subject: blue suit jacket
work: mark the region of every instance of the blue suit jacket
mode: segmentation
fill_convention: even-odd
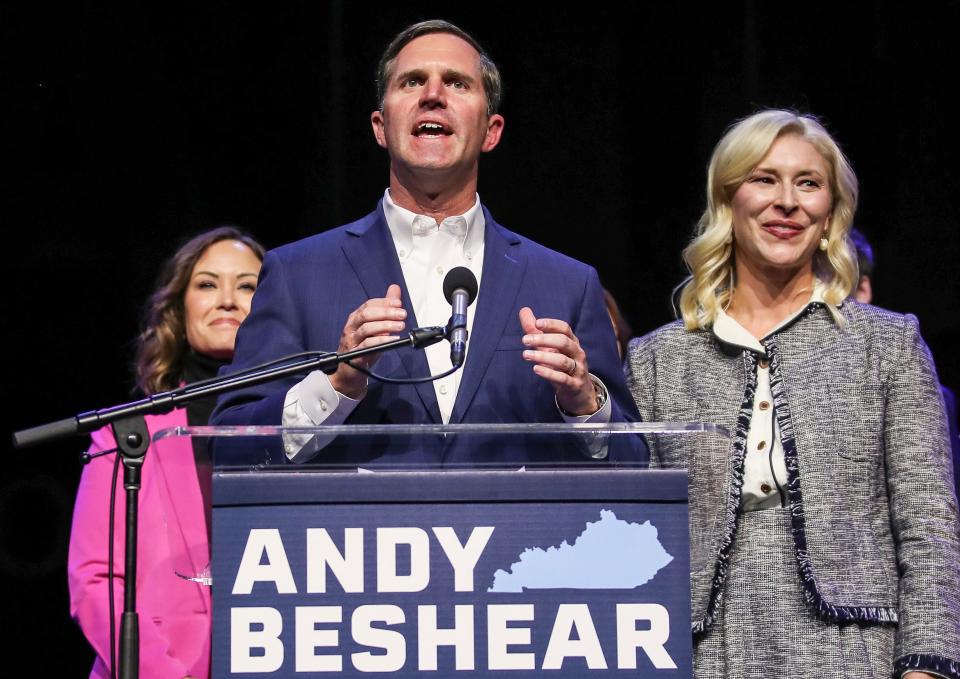
[[[613,402],[613,421],[640,419],[625,384],[610,320],[606,313],[598,276],[593,268],[532,242],[496,224],[485,208],[486,223],[483,273],[469,345],[469,352],[450,423],[562,422],[550,383],[535,375],[530,364],[522,358],[522,330],[518,317],[519,308],[529,305],[537,316],[568,320],[587,354],[590,371],[604,382]],[[400,283],[408,330],[418,325],[381,206],[372,213],[355,222],[269,252],[265,258],[251,312],[239,331],[233,371],[305,350],[336,350],[346,317],[368,298],[382,297],[391,283]],[[330,444],[315,461],[359,464],[373,461],[447,463],[560,461],[585,462],[576,446],[533,442],[520,448],[498,441],[456,436],[444,441],[397,442],[387,450]],[[346,422],[384,425],[442,423],[432,382],[403,387],[370,380],[367,394]],[[279,424],[286,393],[298,377],[223,395],[210,421],[220,425]],[[373,370],[384,376],[410,378],[430,375],[425,352],[406,348],[383,354]],[[613,457],[646,460],[646,447],[635,439],[631,446],[612,445]]]

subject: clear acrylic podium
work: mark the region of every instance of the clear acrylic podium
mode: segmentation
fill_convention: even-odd
[[[715,458],[721,471],[728,452],[728,432],[719,426],[699,423],[612,424],[368,425],[286,429],[277,427],[177,428],[156,433],[152,454],[169,455],[201,438],[213,448],[212,553],[208,557],[187,545],[171,558],[185,586],[213,586],[212,668],[214,677],[383,676],[532,677],[547,672],[560,677],[691,676],[689,574],[709,559],[689,538],[686,469],[657,469],[658,452],[666,446],[689,448],[698,465]],[[318,450],[308,463],[288,462],[305,444]],[[648,447],[653,456],[649,466],[641,454]]]

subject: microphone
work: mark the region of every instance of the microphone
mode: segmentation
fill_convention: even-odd
[[[453,367],[457,368],[463,365],[465,358],[468,335],[467,326],[467,309],[476,297],[478,290],[478,284],[476,278],[470,269],[461,266],[451,269],[444,278],[443,287],[444,294],[447,300],[452,306],[452,315],[447,326],[447,338],[451,344],[450,359]]]

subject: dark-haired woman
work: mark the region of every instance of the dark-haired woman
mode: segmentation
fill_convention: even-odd
[[[205,447],[179,443],[159,451],[149,450],[142,471],[142,489],[140,495],[137,591],[140,626],[140,677],[200,679],[209,676],[210,598],[208,587],[178,577],[174,570],[184,554],[198,573],[209,563],[208,515],[211,466]],[[256,286],[264,250],[255,240],[231,226],[204,232],[187,243],[167,262],[148,306],[144,329],[139,338],[136,365],[138,387],[148,395],[211,377],[232,358],[237,330],[248,313]],[[108,522],[110,490],[114,474],[119,478],[115,507],[114,560],[114,624],[119,627],[124,581],[124,498],[121,467],[111,454],[93,459],[84,469],[77,495],[70,544],[68,575],[72,613],[97,654],[90,677],[104,679],[111,676],[110,620],[108,592]],[[146,419],[150,434],[170,426],[205,425],[214,405],[212,399]],[[93,433],[90,453],[116,447],[109,427]]]

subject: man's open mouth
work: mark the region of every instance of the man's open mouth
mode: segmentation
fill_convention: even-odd
[[[434,137],[447,136],[452,134],[452,130],[447,126],[441,123],[429,121],[419,123],[413,130],[413,135],[420,137]]]

